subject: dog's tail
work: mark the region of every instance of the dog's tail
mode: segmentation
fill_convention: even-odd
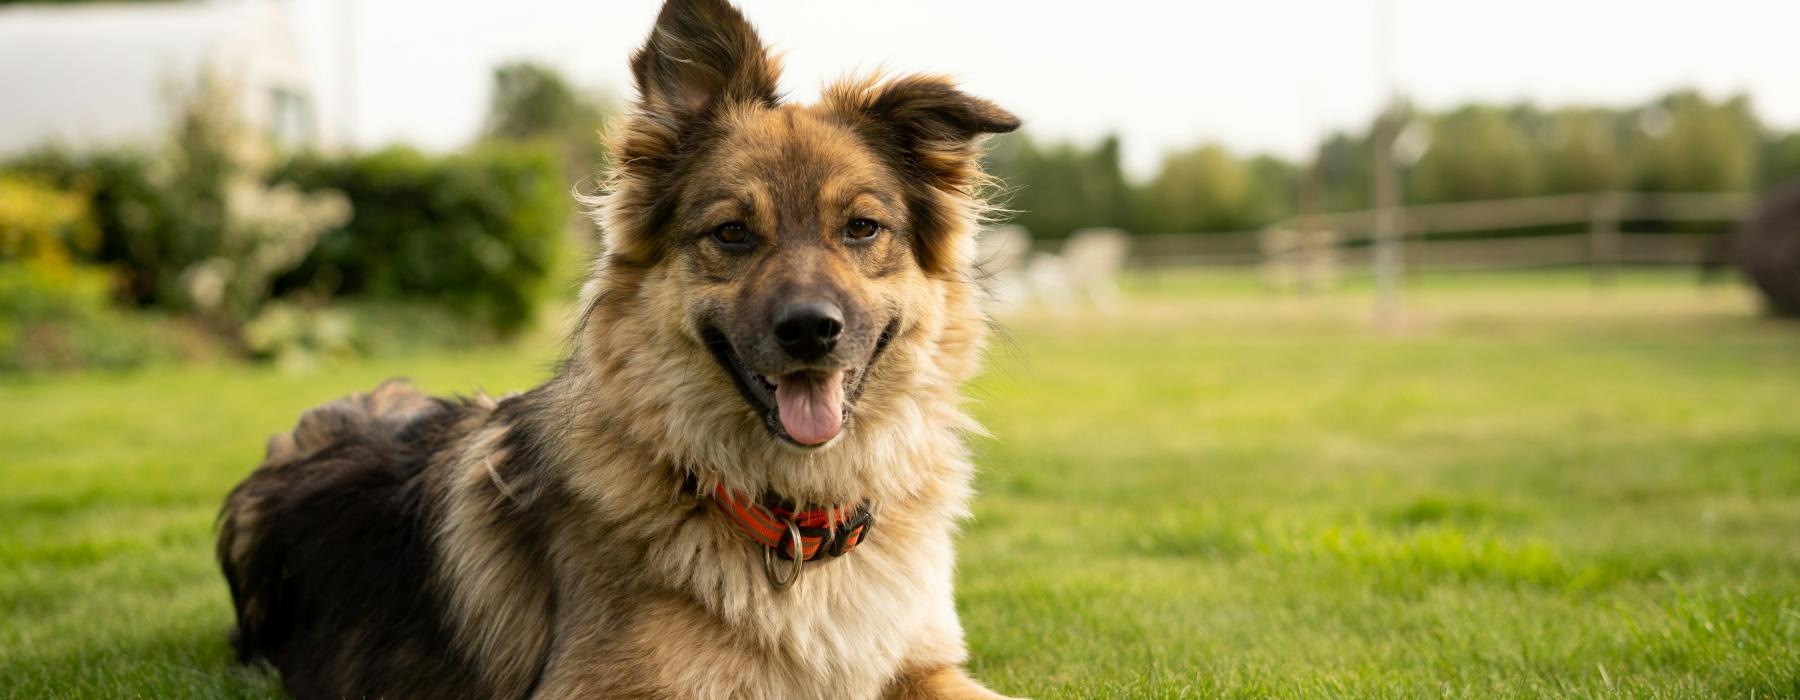
[[[403,380],[389,380],[367,394],[356,394],[315,408],[305,413],[292,431],[270,437],[264,461],[228,496],[219,516],[216,554],[232,595],[237,621],[230,637],[240,663],[264,656],[289,633],[293,621],[287,618],[293,607],[284,588],[288,562],[286,538],[273,535],[286,508],[325,476],[321,471],[341,467],[340,461],[318,458],[321,453],[372,434],[395,434],[416,416],[436,404],[435,400],[411,387]]]

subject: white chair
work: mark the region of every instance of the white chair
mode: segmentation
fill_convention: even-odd
[[[976,266],[988,298],[989,311],[1002,311],[1015,308],[1027,301],[1031,291],[1025,276],[1025,261],[1032,248],[1031,234],[1024,226],[1008,225],[985,230],[977,238]]]
[[[1117,279],[1124,266],[1130,247],[1130,238],[1125,231],[1114,228],[1083,228],[1072,232],[1061,252],[1069,286],[1095,307],[1108,308],[1115,304],[1120,297]]]

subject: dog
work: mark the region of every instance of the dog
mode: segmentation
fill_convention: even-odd
[[[630,64],[638,96],[609,134],[613,170],[591,205],[603,238],[566,359],[543,386],[502,399],[429,397],[398,381],[308,411],[291,432],[271,438],[266,458],[225,501],[216,550],[237,611],[232,643],[241,661],[272,664],[290,693],[299,698],[529,697],[998,698],[962,670],[968,655],[953,600],[953,534],[970,501],[973,464],[963,438],[981,429],[963,409],[959,387],[976,372],[988,324],[979,309],[973,238],[987,211],[979,142],[1020,126],[1016,116],[938,76],[854,76],[831,85],[809,106],[782,101],[778,65],[743,16],[724,0],[669,0]]]

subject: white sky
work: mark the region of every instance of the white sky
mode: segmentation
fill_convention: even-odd
[[[1376,49],[1378,0],[1281,0],[1188,3],[1144,0],[1068,3],[1022,0],[739,0],[767,43],[785,53],[787,90],[796,98],[811,99],[823,81],[859,67],[942,72],[961,77],[966,87],[1018,113],[1034,135],[1092,140],[1111,130],[1124,138],[1128,168],[1139,177],[1151,173],[1162,150],[1215,139],[1239,149],[1301,155],[1328,129],[1365,124],[1384,96]],[[1765,120],[1785,128],[1800,126],[1800,0],[1710,0],[1703,3],[1648,0],[1392,0],[1392,64],[1400,89],[1430,108],[1476,99],[1620,105],[1639,102],[1677,86],[1695,86],[1714,96],[1749,91]],[[493,64],[526,57],[556,66],[579,85],[630,94],[626,59],[648,33],[659,4],[653,0],[508,0],[504,2],[447,2],[443,0],[290,0],[319,73],[328,121],[350,120],[357,144],[371,146],[403,141],[434,149],[453,148],[475,135],[485,109]],[[342,30],[354,16],[354,71],[344,71]],[[355,97],[348,112],[337,98],[351,83]]]

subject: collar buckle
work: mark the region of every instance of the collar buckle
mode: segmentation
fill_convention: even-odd
[[[804,555],[802,539],[797,525],[789,519],[786,523],[786,531],[781,542],[788,548],[783,553],[785,559],[790,559],[792,563],[785,578],[778,571],[774,554],[778,550],[774,547],[763,546],[763,556],[765,572],[772,586],[779,591],[789,588],[797,581],[802,573],[806,559]]]
[[[784,504],[772,507],[755,501],[718,483],[713,489],[712,502],[739,531],[761,546],[766,574],[777,591],[791,587],[799,578],[806,562],[829,557],[840,557],[867,540],[874,524],[874,519],[866,503],[858,506],[845,518],[848,506],[808,512],[789,508]],[[777,560],[792,562],[784,568]]]
[[[855,514],[832,530],[831,538],[824,552],[834,558],[841,556],[847,552],[850,548],[860,544],[867,539],[874,525],[874,519],[867,507],[859,507]]]

